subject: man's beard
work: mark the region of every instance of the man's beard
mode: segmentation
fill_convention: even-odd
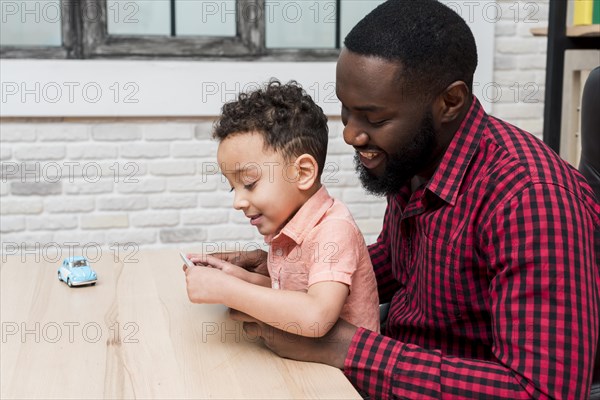
[[[407,180],[411,178],[422,170],[429,163],[436,145],[436,134],[433,122],[432,112],[428,111],[421,122],[418,134],[414,136],[413,140],[406,148],[400,149],[397,153],[388,155],[387,163],[383,175],[379,177],[372,174],[360,161],[358,154],[355,154],[355,167],[362,185],[368,193],[378,196],[384,196],[397,193]]]

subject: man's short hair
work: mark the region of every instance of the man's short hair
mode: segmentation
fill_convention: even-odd
[[[248,93],[240,93],[237,100],[225,104],[222,108],[222,114],[215,123],[212,137],[221,141],[231,135],[250,132],[255,132],[262,135],[266,147],[279,152],[287,161],[302,154],[312,155],[317,160],[319,177],[324,168],[327,151],[328,137],[327,118],[322,110],[302,88],[297,82],[293,81],[283,84],[277,80],[271,80],[266,86]]]
[[[435,96],[454,81],[464,81],[472,92],[473,75],[477,65],[477,52],[474,37],[466,22],[453,10],[436,0],[389,0],[379,6],[361,20],[346,37],[344,43],[347,49],[357,54],[377,57],[390,61],[399,61],[401,66],[401,82],[411,94],[422,92],[430,96]]]

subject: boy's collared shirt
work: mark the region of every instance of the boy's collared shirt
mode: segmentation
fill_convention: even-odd
[[[307,292],[309,286],[319,282],[330,281],[340,282],[348,285],[350,292],[341,313],[342,318],[358,326],[375,331],[379,331],[379,302],[376,282],[369,253],[363,237],[346,206],[329,195],[325,187],[321,187],[297,212],[294,216],[277,234],[265,236],[265,242],[270,245],[268,266],[272,287],[276,289],[293,290]]]

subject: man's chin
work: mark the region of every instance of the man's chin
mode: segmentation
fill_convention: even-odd
[[[380,177],[378,177],[362,166],[358,166],[357,170],[361,184],[368,193],[372,195],[382,197],[397,193],[403,184],[402,180],[393,180],[385,174]]]

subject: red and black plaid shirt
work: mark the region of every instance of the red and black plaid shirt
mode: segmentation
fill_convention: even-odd
[[[597,263],[600,258],[600,207],[580,175],[539,140],[513,126],[487,115],[475,98],[470,110],[429,182],[414,192],[407,186],[397,195],[389,196],[383,229],[376,243],[369,247],[377,277],[381,302],[391,301],[385,336],[360,328],[353,338],[343,371],[355,385],[374,399],[405,398],[545,398],[582,399],[588,396],[599,329],[600,278]]]

